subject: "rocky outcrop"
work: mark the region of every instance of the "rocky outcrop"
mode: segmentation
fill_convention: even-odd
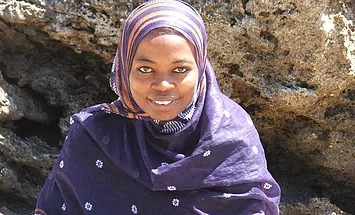
[[[270,169],[282,187],[283,193],[281,214],[355,214],[354,202],[355,184],[355,136],[354,132],[355,122],[355,3],[350,0],[333,1],[329,0],[315,1],[290,0],[280,1],[243,0],[215,3],[204,1],[189,1],[203,14],[209,34],[209,55],[223,92],[243,106],[251,115],[259,131],[266,151]],[[27,0],[23,1],[0,0],[0,194],[0,214],[30,214],[37,195],[59,151],[68,126],[68,117],[82,108],[93,104],[116,99],[108,85],[110,66],[124,20],[132,9],[139,4],[135,1],[63,0]]]

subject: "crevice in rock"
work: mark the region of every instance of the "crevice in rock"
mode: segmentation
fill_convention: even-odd
[[[306,168],[302,167],[302,172],[307,179],[308,177],[308,183],[311,184],[317,193],[322,196],[330,199],[331,203],[336,205],[344,211],[349,213],[354,214],[355,210],[355,206],[353,203],[354,199],[353,195],[355,191],[354,188],[344,183],[339,183],[339,181],[331,177],[328,173],[326,169],[323,170],[319,168]]]
[[[242,0],[242,4],[244,11],[245,15],[250,16],[251,16],[251,13],[248,11],[247,11],[246,7],[248,2],[250,1],[248,0]]]
[[[15,213],[23,215],[30,215],[34,210],[35,205],[28,203],[28,201],[24,199],[13,193],[5,192],[1,192],[0,199],[0,205],[6,208]]]
[[[236,18],[232,17],[231,17],[229,21],[230,21],[230,27],[231,27],[235,26],[237,22]]]
[[[302,174],[299,170],[299,166],[305,165],[306,164],[295,155],[290,152],[281,149],[272,145],[274,143],[264,143],[266,151],[266,156],[268,163],[269,170],[278,182],[281,188],[283,194],[281,199],[281,203],[288,203],[286,204],[299,203],[306,204],[310,198],[320,197],[311,187],[307,182],[307,180]],[[281,152],[283,154],[288,154],[284,157],[280,157]],[[291,161],[296,161],[292,163]],[[268,150],[268,146],[270,147]]]
[[[260,112],[261,108],[260,105],[256,104],[250,104],[252,105],[244,106],[243,107],[249,114],[254,115],[258,112]]]
[[[313,92],[313,91],[317,90],[317,86],[312,86],[307,83],[308,82],[302,81],[300,81],[296,83],[295,86],[302,88],[304,88],[308,90]]]
[[[287,10],[282,10],[279,8],[277,9],[271,14],[276,15],[281,15],[285,13],[286,11]]]
[[[240,77],[244,77],[243,73],[240,70],[240,65],[238,64],[233,63],[230,63],[225,65],[226,67],[227,69],[228,67],[228,73],[232,75],[236,75]]]
[[[2,62],[0,62],[0,70],[2,77],[3,75],[3,79],[4,79],[10,84],[12,84],[17,85],[17,84],[19,80],[19,78],[9,77],[6,72],[7,68],[7,66]]]
[[[274,45],[275,50],[278,46],[278,42],[279,43],[277,38],[274,35],[267,31],[261,31],[260,35],[260,39],[261,38],[270,42],[270,43],[274,44]]]
[[[269,12],[265,12],[263,11],[259,13],[260,16],[265,17],[269,17],[270,15],[270,13]]]
[[[238,24],[239,25],[241,24],[243,19],[244,19],[245,16],[246,15],[240,12],[236,12],[231,15],[233,16],[229,18],[230,27],[232,27]]]
[[[339,105],[340,106],[335,106],[327,107],[324,114],[324,118],[327,119],[333,118],[336,119],[338,118],[338,115],[345,115],[351,119],[355,119],[355,107],[353,108],[350,107],[352,106],[347,107]]]
[[[32,185],[38,186],[42,186],[44,182],[44,180],[41,174],[39,173],[38,168],[27,165],[22,165],[16,164],[16,171],[18,174],[18,180],[19,182],[28,183]]]
[[[299,82],[291,83],[282,83],[282,86],[287,88],[292,91],[296,91],[302,89],[306,89],[308,92],[313,93],[317,90],[317,86],[312,86],[307,83],[308,82],[301,81],[297,81]]]
[[[335,190],[336,191],[335,194],[330,196],[330,201],[331,203],[336,205],[344,211],[345,211],[351,214],[355,214],[355,207],[353,203],[354,203],[354,197],[355,189],[354,189],[351,187],[346,187],[342,189],[347,191],[346,192],[338,191],[336,189],[329,191],[331,192]],[[335,181],[334,183],[336,183]]]
[[[38,122],[37,122],[24,118],[21,119],[13,123],[14,128],[15,127],[14,131],[19,137],[23,138],[31,136],[36,136],[41,139],[45,141],[46,141],[49,146],[59,147],[60,143],[60,142],[63,138],[61,134],[60,130],[58,126],[59,120],[54,121],[50,124],[46,124]],[[63,109],[62,107],[58,107],[60,108],[56,108],[56,112],[60,112],[62,113]]]
[[[355,90],[350,89],[345,92],[343,93],[345,93],[345,97],[351,101],[354,101],[355,99]]]
[[[0,72],[3,73],[3,71],[7,70],[6,69],[6,65],[2,62],[0,60]]]
[[[275,10],[272,14],[276,16],[281,15],[291,15],[300,11],[297,10],[297,7],[295,3],[292,2],[289,4],[293,6],[289,9],[281,9],[279,8]]]
[[[339,182],[328,175],[327,171],[319,168],[310,167],[309,163],[293,152],[289,151],[288,149],[281,145],[276,146],[274,143],[263,143],[267,146],[266,155],[270,171],[279,183],[283,194],[281,203],[300,203],[305,204],[312,198],[329,198],[332,204],[334,204],[344,211],[352,214],[355,210],[353,203],[353,197],[354,189],[346,184],[339,184]]]
[[[29,119],[23,118],[13,123],[14,131],[19,137],[23,138],[32,136],[36,136],[41,139],[47,142],[49,146],[60,147],[60,142],[63,138],[61,134],[59,126],[58,127],[59,119],[63,113],[64,107],[55,107],[51,106],[46,109],[50,118],[47,123],[37,122]]]
[[[4,186],[0,188],[0,202],[3,201],[13,204],[18,205],[21,201],[23,204],[30,203],[34,203],[35,199],[33,194],[38,190],[34,187],[40,187],[44,183],[45,179],[41,173],[33,167],[15,161],[7,155],[0,153],[1,159],[2,157],[2,162],[5,162],[5,166],[10,169],[14,171],[15,177],[11,182],[5,182],[10,184],[12,186],[8,187]],[[0,181],[1,184],[5,181]],[[6,195],[4,196],[4,192]]]

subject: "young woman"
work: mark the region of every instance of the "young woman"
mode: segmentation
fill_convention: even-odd
[[[238,105],[220,92],[211,66],[206,56],[206,31],[200,15],[188,3],[172,0],[156,0],[144,3],[134,10],[127,19],[114,61],[110,83],[112,88],[119,97],[115,102],[90,107],[73,116],[69,133],[59,157],[40,194],[35,212],[36,215],[69,214],[195,214],[277,214],[280,195],[280,188],[267,169],[264,152],[256,130],[248,114]]]

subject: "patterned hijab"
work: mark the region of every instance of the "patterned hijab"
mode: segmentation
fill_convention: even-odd
[[[196,102],[203,92],[204,84],[204,72],[206,68],[206,32],[202,18],[194,8],[184,2],[172,0],[152,0],[144,3],[134,10],[127,19],[121,36],[120,45],[116,53],[111,72],[110,83],[111,89],[120,97],[115,101],[105,106],[110,111],[128,118],[150,120],[150,116],[143,111],[136,103],[130,91],[129,75],[134,55],[138,45],[145,36],[154,29],[161,28],[172,28],[180,33],[194,45],[196,53],[197,64],[199,71],[199,80],[197,86],[196,94],[190,105],[172,121],[162,122],[154,120],[155,124],[159,127],[160,133],[173,133],[178,131],[190,120],[195,109]]]

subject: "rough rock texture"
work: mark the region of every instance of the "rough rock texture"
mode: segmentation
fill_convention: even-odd
[[[203,14],[209,34],[209,56],[215,69],[222,91],[239,103],[250,113],[259,131],[266,150],[270,168],[283,190],[281,214],[330,214],[355,214],[355,134],[355,2],[351,0],[332,1],[328,0],[289,0],[279,1],[269,0],[193,1],[189,1]],[[65,0],[0,0],[0,201],[0,214],[31,214],[38,193],[57,155],[68,127],[68,117],[82,108],[93,104],[116,99],[108,85],[110,66],[123,23],[128,14],[139,2],[135,1]]]

